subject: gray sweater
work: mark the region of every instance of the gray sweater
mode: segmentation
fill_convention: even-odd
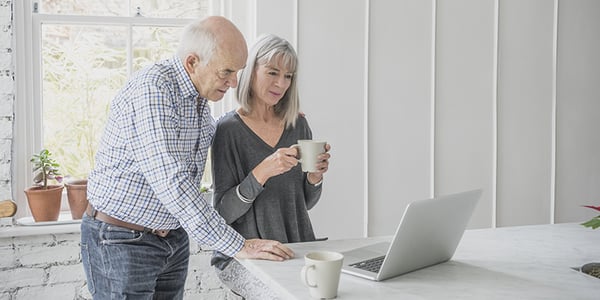
[[[214,205],[217,210],[231,226],[247,239],[256,238],[277,240],[283,243],[314,241],[315,237],[308,212],[319,201],[322,185],[316,186],[309,183],[306,174],[301,171],[300,164],[283,174],[272,177],[262,187],[251,173],[253,168],[279,148],[295,145],[299,139],[312,139],[312,133],[304,116],[299,116],[295,128],[286,128],[276,146],[272,148],[260,138],[244,123],[236,112],[229,112],[218,121],[212,148],[212,159],[214,186]],[[253,203],[246,203],[240,200],[236,190],[239,184],[239,194],[246,199],[254,199]]]

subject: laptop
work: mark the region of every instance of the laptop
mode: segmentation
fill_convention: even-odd
[[[343,252],[344,258],[343,273],[349,274],[376,281],[380,281],[430,266],[448,261],[454,254],[483,190],[479,189],[423,200],[415,201],[409,204],[406,208],[391,242],[378,243]]]

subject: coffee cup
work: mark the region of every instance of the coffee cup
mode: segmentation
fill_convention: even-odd
[[[309,289],[311,297],[319,299],[331,299],[337,297],[339,282],[343,260],[343,256],[341,253],[329,251],[316,251],[305,254],[305,264],[302,269],[301,274],[301,280]]]
[[[317,170],[318,156],[325,152],[326,141],[308,140],[298,140],[298,143],[292,146],[297,148],[299,161],[301,164],[303,172],[316,172]]]

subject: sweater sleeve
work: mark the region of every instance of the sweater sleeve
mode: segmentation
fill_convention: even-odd
[[[229,123],[225,122],[225,124],[221,123],[217,126],[212,146],[212,166],[214,185],[215,188],[213,202],[215,208],[225,220],[227,224],[232,224],[252,207],[252,203],[257,196],[263,191],[263,187],[251,173],[245,174],[242,165],[242,158],[237,150],[238,146],[236,143],[237,137],[232,134],[240,128],[229,128],[232,126],[236,126],[234,122]],[[228,118],[232,115],[228,115],[223,118]]]
[[[320,198],[322,190],[323,182],[317,185],[314,185],[309,182],[307,178],[306,172],[304,176],[305,177],[304,184],[305,197],[306,205],[308,210],[312,209],[318,202]]]
[[[216,209],[226,221],[227,224],[231,224],[245,214],[251,207],[254,200],[258,195],[264,189],[251,173],[238,185],[236,185],[221,193],[215,191],[214,200]]]

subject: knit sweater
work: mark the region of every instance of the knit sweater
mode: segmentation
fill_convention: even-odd
[[[213,204],[217,210],[232,227],[247,239],[255,238],[270,239],[286,243],[314,241],[315,237],[308,212],[319,201],[322,185],[315,186],[307,181],[307,173],[303,173],[299,164],[287,172],[270,178],[262,187],[251,172],[259,163],[278,149],[296,144],[299,139],[312,139],[312,132],[304,116],[299,116],[295,126],[286,128],[275,147],[268,145],[245,124],[237,113],[233,111],[223,116],[218,122],[212,146],[212,160],[214,187]],[[238,193],[245,199],[254,199],[253,203],[246,203],[239,198]]]

